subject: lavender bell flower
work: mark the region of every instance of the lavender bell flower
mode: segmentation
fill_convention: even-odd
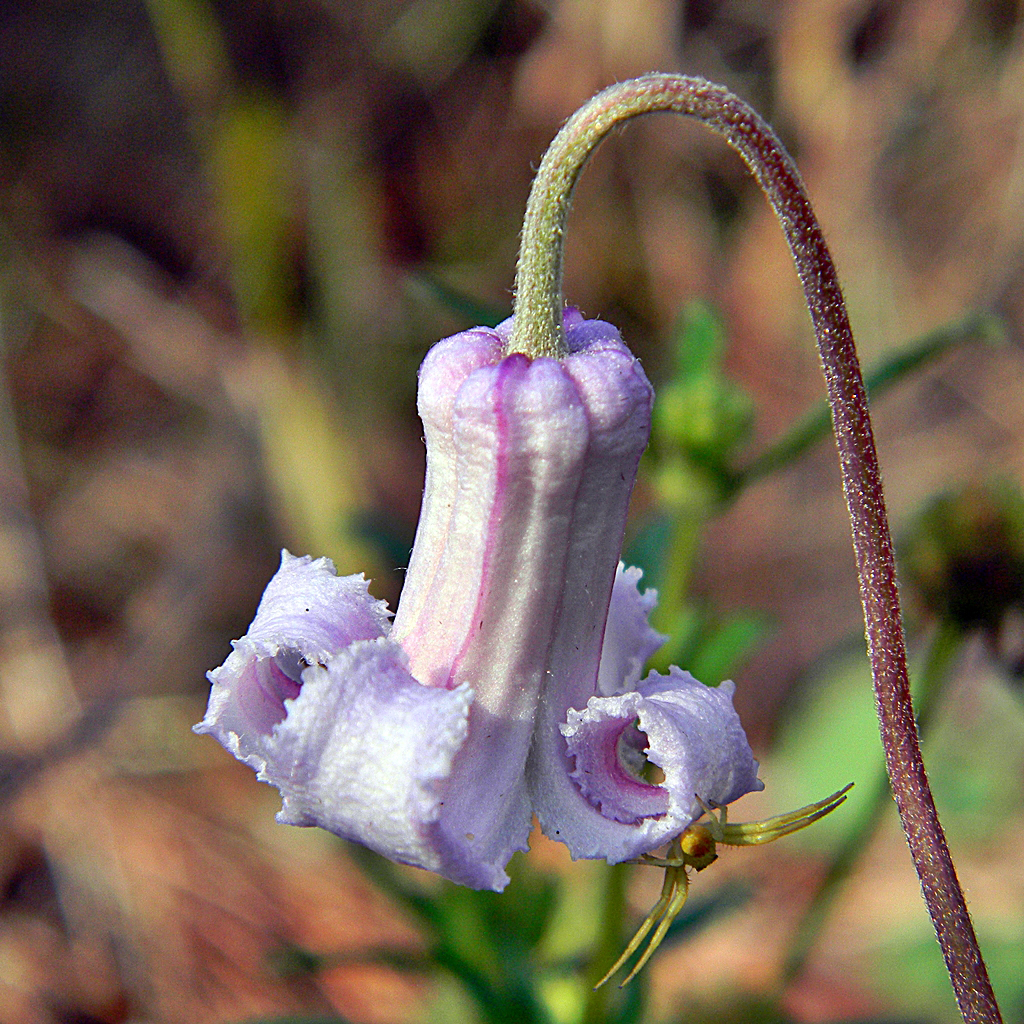
[[[504,868],[514,851],[526,849],[533,812],[548,835],[567,843],[572,855],[621,862],[673,840],[703,812],[698,799],[721,806],[760,786],[756,764],[732,704],[732,683],[709,689],[678,669],[641,680],[642,665],[664,640],[647,623],[655,595],[638,591],[639,571],[618,564],[628,503],[650,426],[652,387],[613,326],[565,311],[569,356],[560,360],[502,354],[513,322],[467,331],[434,345],[420,369],[419,407],[427,442],[427,475],[420,522],[402,597],[393,625],[361,576],[337,577],[328,559],[295,558],[285,552],[249,631],[215,672],[209,708],[197,731],[210,734],[282,793],[281,823],[322,826],[398,861],[421,866],[470,887],[501,890],[509,880]],[[660,785],[644,779],[648,760],[664,773]]]

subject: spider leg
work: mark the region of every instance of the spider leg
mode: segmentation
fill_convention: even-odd
[[[822,800],[791,812],[761,821],[721,825],[722,836],[721,841],[728,845],[746,846],[768,843],[806,827],[832,811],[845,801],[847,793],[853,783]]]
[[[691,825],[672,842],[665,858],[644,854],[630,862],[663,867],[665,872],[661,895],[618,959],[594,987],[600,989],[639,950],[645,939],[650,936],[636,963],[619,987],[624,987],[638,974],[661,944],[673,922],[685,905],[689,888],[688,867],[700,871],[716,860],[715,841],[737,846],[757,845],[767,843],[804,828],[832,811],[844,801],[852,783],[828,797],[791,812],[760,821],[729,824],[725,807],[718,808],[695,794],[695,798],[707,816],[709,823]]]
[[[663,858],[657,857],[650,854],[642,854],[640,858],[627,862],[666,868],[677,868],[683,866],[685,862],[682,851],[680,838],[676,837],[669,845],[667,857]]]
[[[723,827],[726,819],[726,810],[724,806],[720,810],[721,817],[716,817],[714,812],[715,807],[707,802],[695,793],[694,795],[698,803],[708,818],[707,827],[716,841],[724,841]]]
[[[673,921],[683,909],[688,895],[689,881],[685,868],[676,869],[678,876],[678,883],[656,929],[643,953],[633,968],[621,984],[620,988],[624,987],[637,975],[660,945]]]
[[[677,868],[683,866],[684,862],[682,859],[672,857],[671,853],[668,858],[661,858],[653,856],[649,854],[644,854],[640,860],[626,862],[628,863],[635,863],[650,866],[666,868]]]
[[[621,955],[594,988],[600,988],[614,975],[637,950],[654,925],[662,920],[670,912],[677,897],[680,875],[684,883],[684,893],[688,882],[684,868],[671,864],[666,869],[661,895]],[[641,966],[653,951],[649,943],[641,962]],[[672,914],[672,918],[680,911],[681,905]],[[662,933],[656,941],[660,942],[664,932],[659,928]],[[630,975],[630,979],[636,972],[635,968]]]

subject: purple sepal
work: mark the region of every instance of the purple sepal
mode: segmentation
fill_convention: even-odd
[[[279,569],[266,588],[248,633],[232,644],[233,650],[223,665],[207,674],[213,686],[206,715],[195,731],[213,735],[236,756],[257,768],[262,741],[286,714],[285,701],[298,695],[302,671],[309,665],[322,664],[357,640],[373,639],[387,634],[390,616],[385,603],[372,598],[363,575],[338,577],[332,562],[326,558],[297,557],[284,550]]]
[[[643,571],[634,567],[627,568],[620,562],[617,571],[610,601],[599,666],[597,690],[600,695],[609,696],[635,688],[640,681],[645,664],[669,639],[652,628],[647,619],[657,604],[657,592],[649,588],[640,593],[638,585]]]
[[[662,638],[650,627],[646,616],[654,607],[654,593],[638,591],[639,571],[618,567],[598,675],[600,691],[538,723],[529,768],[535,810],[546,834],[567,844],[574,858],[602,858],[614,863],[637,857],[673,839],[703,813],[694,795],[721,805],[762,787],[753,755],[732,704],[734,686],[730,681],[716,688],[706,687],[675,666],[666,677],[653,673],[639,683],[639,668],[629,653],[646,658],[661,645]],[[662,770],[665,779],[657,784],[645,777],[644,764],[648,761]]]
[[[698,797],[707,804],[724,805],[749,792],[763,788],[757,777],[757,765],[732,704],[734,684],[726,681],[716,688],[707,687],[674,666],[667,677],[652,673],[636,690],[613,697],[592,697],[584,711],[570,711],[567,724],[561,730],[575,764],[572,776],[584,797],[604,816],[638,828],[645,834],[643,844],[659,845],[675,837],[703,812]],[[645,762],[660,767],[664,777],[660,785],[644,781]],[[629,856],[647,852],[638,846]]]
[[[391,859],[452,876],[432,832],[444,809],[443,789],[455,756],[466,738],[472,693],[467,686],[446,690],[421,686],[407,671],[402,650],[384,638],[357,642],[331,659],[327,667],[315,666],[303,672],[301,693],[289,703],[287,718],[277,725],[264,746],[266,759],[258,777],[278,787],[284,802],[277,821],[295,825],[318,825],[342,837],[360,842]]]

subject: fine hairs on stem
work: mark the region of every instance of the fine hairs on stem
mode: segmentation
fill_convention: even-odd
[[[835,267],[796,167],[768,125],[747,104],[723,88],[698,78],[667,74],[652,74],[605,89],[580,109],[562,128],[545,154],[529,197],[517,270],[514,333],[507,349],[536,357],[565,354],[562,288],[563,241],[573,188],[591,153],[612,128],[634,117],[664,110],[696,117],[718,133],[737,151],[764,191],[786,235],[805,294],[823,366],[852,532],[876,703],[888,774],[908,843],[963,1019],[968,1024],[996,1024],[1002,1020],[933,801],[921,755],[911,699],[892,545],[863,380]]]

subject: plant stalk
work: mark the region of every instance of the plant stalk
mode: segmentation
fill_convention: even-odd
[[[591,153],[612,128],[634,117],[664,110],[696,117],[719,134],[739,153],[766,195],[785,233],[803,286],[823,366],[853,538],[879,722],[889,778],[925,900],[947,966],[960,1012],[966,1024],[998,1024],[1002,1020],[933,800],[920,751],[910,691],[892,545],[865,390],[847,313],[832,259],[795,165],[768,125],[750,106],[723,88],[698,78],[654,73],[605,89],[572,116],[555,138],[541,162],[528,202],[516,279],[515,322],[509,352],[558,357],[566,352],[562,313],[563,242],[573,189]]]

